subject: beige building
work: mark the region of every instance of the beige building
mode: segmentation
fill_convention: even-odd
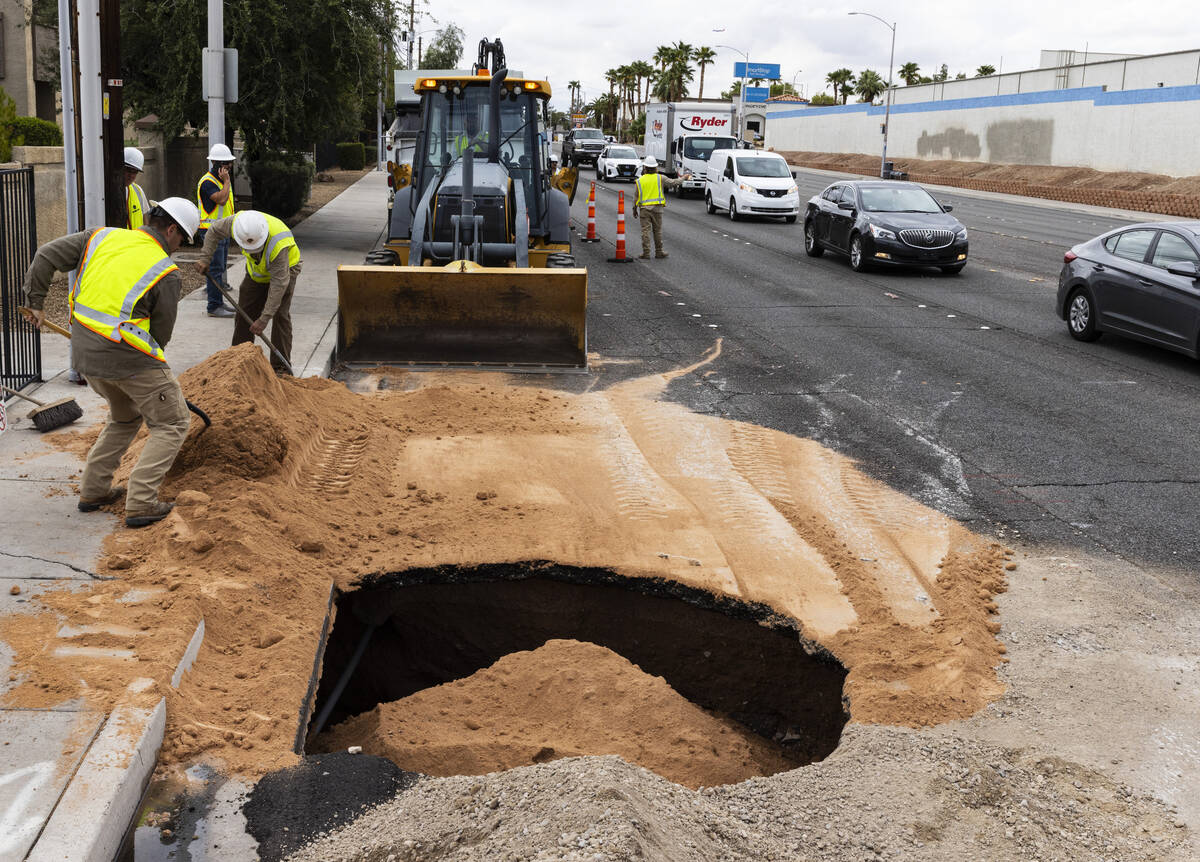
[[[17,116],[35,116],[54,123],[57,117],[58,61],[57,29],[32,23],[32,0],[0,0],[0,87],[15,101]]]

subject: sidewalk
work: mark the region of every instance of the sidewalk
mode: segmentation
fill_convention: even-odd
[[[96,713],[77,700],[43,710],[0,707],[0,862],[34,859],[112,859],[136,810],[161,744],[165,714],[163,702],[154,710]],[[83,590],[94,577],[103,538],[119,526],[114,517],[77,512],[75,486],[83,464],[75,455],[61,452],[32,427],[18,399],[8,401],[10,428],[0,436],[0,500],[4,529],[0,537],[0,616],[38,611],[37,594],[65,585]],[[302,253],[303,267],[292,306],[294,334],[292,361],[297,376],[326,375],[336,336],[337,265],[359,264],[382,237],[386,210],[386,173],[371,172],[292,230]],[[198,290],[183,299],[166,359],[177,375],[229,344],[234,321],[206,316],[204,290]],[[26,392],[43,401],[74,397],[84,411],[84,418],[56,434],[75,432],[104,420],[105,404],[90,388],[67,383],[68,341],[47,331],[42,337],[43,380]],[[0,640],[0,696],[12,689],[12,650]],[[69,653],[79,632],[63,627],[48,649]],[[241,281],[241,255],[232,253],[229,280],[236,287]],[[197,249],[183,249],[175,258],[182,265],[195,258]],[[153,632],[146,632],[139,646],[153,651]],[[126,660],[128,651],[113,650],[112,661]],[[191,659],[179,656],[181,673]]]

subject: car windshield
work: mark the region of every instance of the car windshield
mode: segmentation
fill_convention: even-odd
[[[608,154],[608,158],[613,159],[637,159],[637,155],[632,147],[610,147]]]
[[[864,210],[874,212],[900,212],[933,213],[943,212],[941,208],[928,192],[921,188],[911,187],[860,187]]]
[[[715,137],[711,138],[699,137],[687,137],[684,143],[683,154],[685,158],[708,161],[714,149],[730,149],[736,146],[735,138],[729,137]]]
[[[785,178],[790,176],[790,172],[786,163],[782,158],[761,158],[743,157],[736,160],[738,173],[744,177]]]
[[[603,134],[598,130],[594,129],[580,129],[576,131],[575,135],[577,139],[592,139],[603,140],[604,138]]]

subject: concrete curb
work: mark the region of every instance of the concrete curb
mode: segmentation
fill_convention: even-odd
[[[153,709],[120,706],[114,709],[73,777],[28,857],[26,862],[111,862],[119,850],[129,825],[135,816],[143,794],[155,766],[165,730],[166,701],[162,698]]]

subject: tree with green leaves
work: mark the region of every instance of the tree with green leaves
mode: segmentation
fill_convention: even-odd
[[[606,129],[615,129],[618,104],[617,98],[612,94],[603,94],[596,98],[592,104],[592,109],[595,115],[597,126]]]
[[[655,70],[652,64],[643,60],[638,60],[630,64],[630,69],[636,79],[637,100],[640,106],[643,106],[648,99],[650,90],[650,82],[654,74]],[[643,95],[643,81],[644,83],[644,89],[645,95]]]
[[[996,68],[989,64],[983,64],[978,67],[976,71],[976,77],[984,77],[996,74]]]
[[[698,99],[703,99],[705,72],[705,67],[714,63],[717,56],[716,52],[710,47],[706,46],[700,46],[693,51],[692,58],[696,63],[700,72]]]
[[[932,82],[943,82],[948,79],[950,74],[947,64],[943,63],[940,68],[939,71],[932,76]]]
[[[921,77],[919,65],[915,62],[908,62],[900,66],[897,72],[897,76],[907,85],[913,85],[919,82]]]
[[[810,106],[831,106],[837,104],[837,100],[828,94],[826,93],[815,93],[809,101]]]
[[[878,72],[867,68],[860,73],[854,86],[854,92],[860,96],[860,102],[869,103],[887,90],[887,85]]]
[[[579,99],[578,96],[581,85],[579,81],[573,80],[568,82],[568,89],[570,93],[570,111],[573,115],[576,111]]]
[[[833,89],[833,96],[836,101],[840,91],[841,97],[841,103],[846,104],[849,95],[854,85],[855,77],[851,69],[846,68],[842,68],[833,71],[827,74],[826,79],[827,84],[831,85]]]
[[[462,29],[451,23],[436,32],[435,36],[421,58],[419,69],[453,69],[457,68],[462,56],[465,35]]]

